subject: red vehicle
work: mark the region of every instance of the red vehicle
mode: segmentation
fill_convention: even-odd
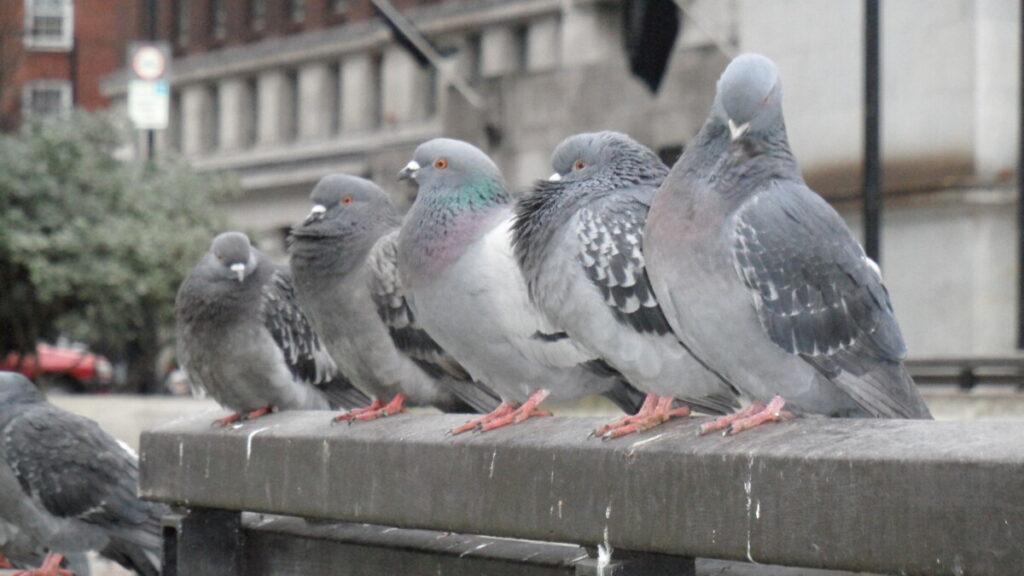
[[[36,352],[22,358],[17,354],[12,352],[0,361],[0,370],[17,371],[36,382],[44,390],[57,390],[71,392],[90,392],[107,391],[113,382],[113,371],[111,363],[103,355],[95,354],[80,346],[55,346],[38,342]]]

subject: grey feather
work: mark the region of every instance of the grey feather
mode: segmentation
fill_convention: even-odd
[[[275,271],[263,287],[259,310],[264,324],[270,332],[272,337],[284,354],[285,361],[295,378],[303,383],[319,385],[332,379],[337,369],[329,354],[322,346],[318,337],[294,300],[294,289],[290,273],[284,269]]]
[[[328,410],[333,404],[316,385],[329,383],[334,388],[349,388],[345,381],[336,379],[336,368],[304,316],[294,302],[287,270],[272,263],[251,245],[243,233],[229,232],[218,236],[207,253],[182,283],[175,302],[179,360],[194,385],[203,389],[224,406],[240,414],[270,405],[278,409]],[[341,392],[335,398],[346,398]]]
[[[40,547],[50,551],[71,554],[73,563],[78,554],[94,550],[145,576],[157,576],[160,572],[161,535],[160,518],[170,510],[162,504],[144,502],[138,498],[138,458],[90,420],[64,411],[49,404],[33,384],[17,374],[0,372],[0,515]]]
[[[552,325],[567,332],[569,336],[619,371],[629,382],[645,392],[677,397],[695,408],[712,413],[729,412],[737,406],[735,391],[691,356],[673,334],[650,285],[643,252],[644,227],[651,197],[668,170],[653,152],[622,133],[584,133],[565,139],[554,152],[552,163],[559,177],[554,181],[539,181],[518,204],[514,229],[516,256],[530,288],[531,299]]]
[[[693,352],[748,397],[762,402],[779,393],[795,411],[838,416],[931,417],[918,391],[902,364],[906,349],[885,287],[837,213],[805,184],[788,143],[781,109],[781,84],[773,62],[761,56],[747,55],[734,59],[721,78],[710,118],[655,195],[647,225],[647,256],[652,285],[674,331]]]
[[[410,405],[431,405],[445,411],[485,411],[497,405],[497,399],[471,382],[467,373],[418,326],[406,303],[395,267],[395,242],[400,221],[383,190],[367,180],[349,175],[331,175],[321,180],[310,194],[315,208],[305,222],[293,228],[289,248],[297,297],[342,373],[367,395],[387,400],[402,392]]]
[[[570,338],[561,337],[530,302],[527,286],[514,257],[511,244],[512,199],[496,165],[481,151],[464,142],[438,138],[419,146],[413,158],[419,194],[403,225],[398,244],[398,261],[401,280],[416,321],[475,378],[496,391],[506,402],[521,402],[542,386],[557,398],[573,398],[588,394],[615,393],[626,384],[617,373],[591,369],[588,363],[599,359]]]

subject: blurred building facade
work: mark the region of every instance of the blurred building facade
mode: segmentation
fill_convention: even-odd
[[[473,141],[491,154],[515,187],[550,173],[549,154],[563,137],[580,131],[610,129],[627,132],[671,161],[696,133],[707,115],[717,78],[732,53],[756,50],[774,58],[782,72],[789,134],[809,184],[832,201],[858,232],[863,110],[863,3],[808,0],[683,0],[683,23],[660,92],[653,94],[629,72],[622,39],[626,0],[398,0],[394,2],[446,57],[446,64],[481,94],[486,106],[475,109],[432,68],[420,66],[373,13],[369,0],[157,0],[158,36],[175,44],[171,127],[156,137],[163,153],[181,153],[200,169],[237,171],[247,193],[229,207],[237,223],[279,246],[285,230],[306,215],[309,189],[326,173],[342,171],[371,177],[403,203],[414,192],[393,179],[419,143],[441,134]],[[883,4],[883,144],[886,184],[882,265],[913,355],[1007,352],[1015,346],[1016,273],[1013,175],[1016,163],[1019,4],[1011,0],[909,0]],[[112,98],[124,100],[124,75],[111,77],[105,88]]]
[[[76,106],[91,110],[106,107],[109,100],[100,92],[100,79],[123,67],[126,44],[136,34],[137,0],[5,0],[0,3],[0,129],[13,130],[29,115],[54,115],[64,113]]]

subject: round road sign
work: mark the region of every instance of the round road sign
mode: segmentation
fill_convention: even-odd
[[[143,46],[136,51],[132,59],[131,66],[133,71],[137,77],[143,80],[154,80],[163,75],[166,69],[166,59],[162,51],[155,47],[151,46]]]

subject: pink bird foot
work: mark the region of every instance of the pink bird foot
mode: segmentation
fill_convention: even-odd
[[[728,428],[727,434],[732,435],[770,421],[781,421],[793,418],[794,414],[788,411],[781,410],[786,403],[782,397],[777,395],[766,405],[756,402],[736,413],[720,417],[701,426],[699,431],[699,435],[705,435],[711,432]]]
[[[672,418],[690,416],[690,407],[671,408],[674,399],[670,397],[661,397],[649,393],[639,411],[634,415],[624,417],[610,424],[601,427],[595,430],[591,435],[605,439],[611,439],[651,429],[666,422]]]
[[[71,571],[61,568],[60,565],[64,557],[60,554],[48,554],[44,560],[43,564],[38,568],[30,570],[16,572],[14,576],[75,576]]]

